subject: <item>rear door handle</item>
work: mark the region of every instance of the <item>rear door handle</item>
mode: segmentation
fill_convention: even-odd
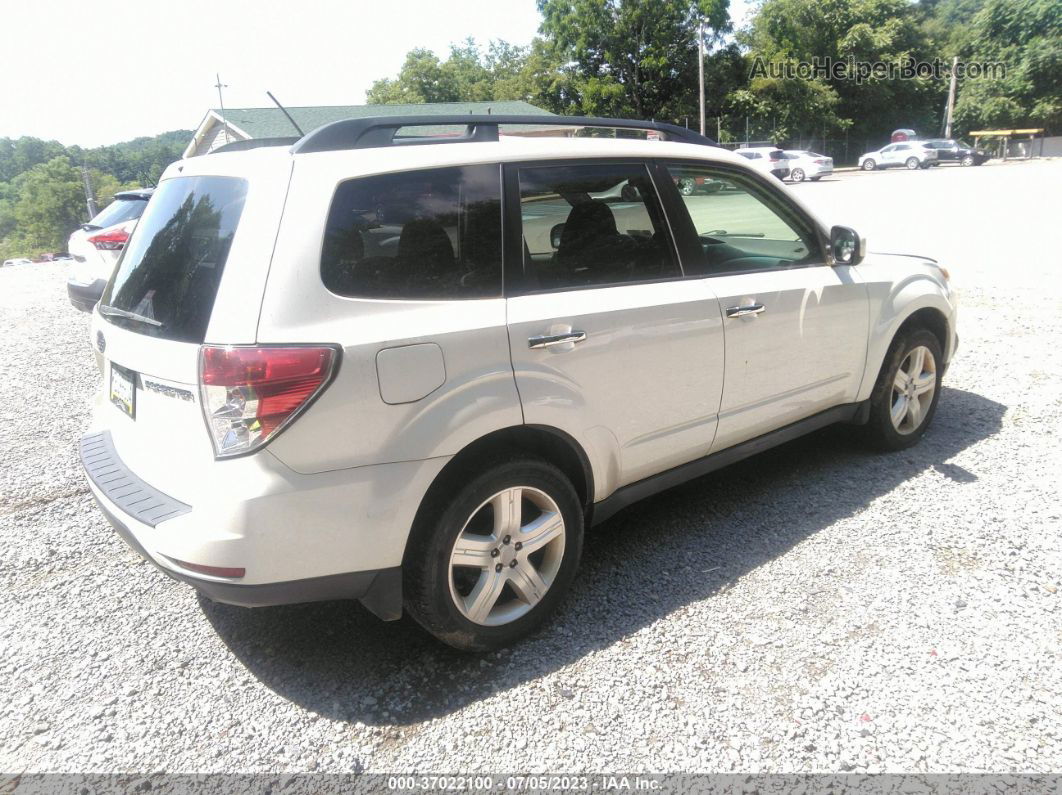
[[[573,330],[571,331],[558,334],[533,336],[528,339],[528,345],[530,349],[539,349],[546,348],[567,343],[578,343],[586,340],[587,336],[585,331]]]
[[[727,317],[740,317],[752,315],[758,315],[766,310],[766,306],[762,304],[753,304],[749,305],[727,307],[726,312]]]

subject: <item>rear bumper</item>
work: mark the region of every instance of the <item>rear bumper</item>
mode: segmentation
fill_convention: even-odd
[[[359,600],[383,620],[396,620],[401,617],[402,609],[401,567],[345,573],[285,582],[258,584],[244,584],[201,579],[160,565],[144,547],[129,528],[93,490],[93,495],[102,513],[123,540],[137,553],[170,578],[191,586],[197,591],[213,601],[243,607],[261,607],[335,600]]]
[[[447,459],[379,465],[317,475],[301,475],[285,468],[269,454],[219,463],[208,479],[215,483],[216,491],[201,490],[175,498],[143,480],[122,461],[107,430],[90,433],[81,440],[81,458],[93,496],[110,523],[135,551],[173,579],[189,584],[212,600],[248,607],[355,598],[386,621],[401,617],[401,562],[410,526],[422,494]],[[206,575],[181,561],[207,566],[246,568],[241,579]],[[172,461],[174,476],[180,475],[180,462]]]
[[[67,283],[68,296],[71,303],[75,308],[85,312],[91,312],[101,297],[106,286],[106,280],[98,279],[89,284],[81,284],[69,281]]]

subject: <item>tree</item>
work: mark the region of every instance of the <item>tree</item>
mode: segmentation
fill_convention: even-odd
[[[42,252],[64,250],[69,232],[82,221],[84,210],[84,195],[80,173],[64,154],[53,158],[46,163],[38,164],[16,178],[14,185],[18,197],[13,209],[16,226],[8,232],[4,247],[5,252],[14,246],[21,249],[20,256],[36,255]]]
[[[961,83],[955,111],[956,128],[961,132],[979,128],[1040,126],[1054,130],[1062,129],[1062,4],[1055,0],[987,0],[965,29],[963,38],[951,42],[963,62],[999,62],[1007,68],[1005,76],[968,78]]]
[[[814,63],[815,59],[903,65],[910,59],[923,62],[933,51],[923,25],[923,11],[908,0],[766,0],[741,38],[753,57],[776,63]],[[780,85],[775,81],[752,81],[749,90],[771,114],[788,115],[799,127],[788,132],[804,132],[818,114],[825,113],[823,120],[836,127],[850,125],[855,134],[878,139],[897,126],[912,126],[927,131],[937,129],[947,91],[947,81],[921,77],[899,79],[870,75],[866,80],[811,78],[803,89]],[[804,101],[819,106],[806,112],[791,107],[791,103]],[[836,120],[830,119],[831,108],[836,110]]]
[[[701,0],[697,2],[674,0],[537,0],[543,20],[540,30],[564,58],[574,104],[585,114],[666,119],[676,119],[696,113],[698,82],[696,30],[703,19],[714,37],[729,29],[728,0]]]

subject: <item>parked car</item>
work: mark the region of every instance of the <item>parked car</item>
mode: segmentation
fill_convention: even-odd
[[[954,139],[933,139],[923,142],[925,146],[936,151],[937,155],[937,162],[933,165],[939,165],[944,162],[961,164],[963,166],[978,166],[990,159],[990,155],[982,150],[977,149]]]
[[[681,195],[688,196],[700,193],[707,194],[716,193],[724,188],[724,183],[718,180],[698,176],[696,177],[687,177],[675,180],[676,184]]]
[[[917,139],[918,135],[915,130],[907,128],[900,128],[891,133],[890,139],[891,143],[904,142]]]
[[[784,153],[790,168],[789,178],[794,182],[798,183],[808,179],[816,182],[824,176],[833,175],[833,160],[829,157],[805,150],[785,150]]]
[[[923,142],[914,141],[892,143],[878,150],[861,155],[859,159],[859,167],[864,170],[870,171],[892,167],[904,167],[910,170],[921,168],[925,169],[936,163],[938,154],[935,149],[926,147]]]
[[[90,337],[103,378],[80,454],[93,495],[114,527],[145,559],[214,600],[245,606],[356,598],[385,620],[408,613],[439,640],[461,649],[484,650],[510,643],[538,626],[559,603],[577,573],[585,529],[642,498],[824,426],[845,422],[880,450],[901,450],[917,443],[934,417],[945,369],[956,351],[956,306],[945,269],[928,258],[866,253],[865,243],[853,229],[829,225],[750,162],[682,128],[652,122],[490,115],[432,117],[432,125],[469,125],[468,139],[392,137],[429,117],[357,119],[326,125],[290,145],[193,157],[168,167],[92,317]],[[672,140],[498,137],[499,124],[544,124],[652,129]],[[680,195],[686,178],[716,180],[729,187],[718,203]]]
[[[783,180],[790,175],[790,167],[788,161],[785,157],[783,150],[771,147],[736,148],[735,153],[750,161],[757,170],[774,176],[781,180]]]
[[[145,208],[153,192],[152,187],[116,193],[113,201],[90,221],[71,234],[67,245],[75,263],[71,266],[67,284],[68,296],[73,306],[88,313],[98,301],[123,249]]]
[[[32,260],[25,258],[14,258],[3,261],[3,267],[9,267],[13,266],[33,264]]]

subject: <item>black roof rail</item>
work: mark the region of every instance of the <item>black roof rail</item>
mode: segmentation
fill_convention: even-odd
[[[708,146],[719,146],[715,141],[696,132],[673,124],[652,121],[570,116],[538,115],[415,115],[362,118],[342,120],[321,126],[301,138],[292,148],[292,154],[411,145],[497,141],[499,125],[549,126],[652,131],[663,133],[670,140]],[[465,134],[457,136],[396,136],[397,131],[403,127],[465,126]]]
[[[211,150],[208,154],[212,154],[237,151],[242,151],[266,147],[291,146],[301,139],[297,136],[293,137],[278,137],[262,138],[233,141]]]

